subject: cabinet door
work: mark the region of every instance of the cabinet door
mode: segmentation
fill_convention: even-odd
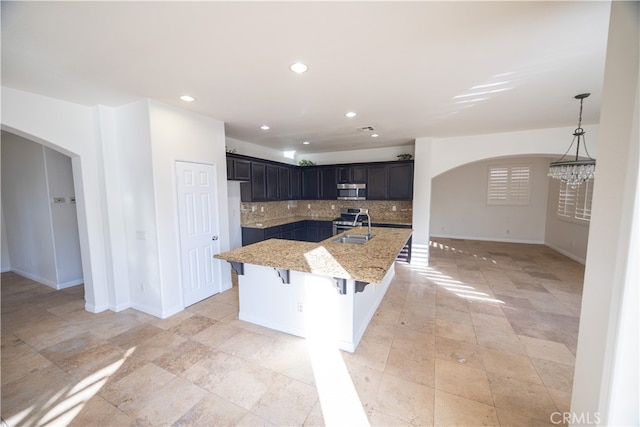
[[[306,221],[301,221],[297,223],[296,222],[293,232],[293,240],[300,241],[306,241],[307,239],[307,232]]]
[[[287,200],[291,199],[291,189],[290,174],[290,170],[288,167],[284,167],[280,166],[278,169],[279,173],[279,200]]]
[[[348,166],[338,166],[336,168],[337,182],[340,183],[351,183],[352,181],[352,167]]]
[[[270,201],[274,201],[279,199],[279,185],[278,181],[279,173],[279,167],[274,165],[266,164],[266,199]]]
[[[367,167],[367,199],[374,200],[385,200],[387,197],[387,169],[386,165],[372,165]]]
[[[352,182],[355,183],[366,183],[367,181],[367,166],[361,165],[359,166],[353,166],[352,169]]]
[[[267,173],[266,164],[257,162],[251,162],[251,197],[252,201],[263,201],[267,199],[266,186]]]
[[[226,160],[227,180],[233,180],[234,178],[234,159],[227,157]]]
[[[412,200],[413,196],[413,163],[403,163],[399,164],[394,164],[388,165],[388,198],[391,200]]]
[[[299,167],[293,166],[295,167],[290,168],[290,192],[289,196],[291,200],[296,200],[300,199],[301,195],[301,171]]]
[[[328,200],[335,200],[337,196],[336,175],[336,167],[326,167],[321,169],[321,191],[320,198]]]
[[[315,200],[319,199],[320,173],[318,168],[303,167],[302,172],[302,198],[306,200]]]
[[[318,242],[321,241],[325,240],[333,236],[333,226],[332,222],[328,221],[323,221],[319,223],[318,234]]]
[[[247,160],[239,159],[233,159],[234,180],[247,181],[251,180],[251,162]]]
[[[265,240],[265,229],[258,229],[252,228],[242,227],[241,232],[242,230],[242,246],[246,246],[251,244]]]

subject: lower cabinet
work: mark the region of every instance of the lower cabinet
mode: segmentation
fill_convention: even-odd
[[[242,227],[242,245],[245,246],[265,240],[275,238],[280,239],[300,241],[319,242],[332,236],[332,221],[314,221],[308,220],[261,229],[246,227]]]

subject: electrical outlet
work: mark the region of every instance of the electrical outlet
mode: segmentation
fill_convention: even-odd
[[[331,207],[332,210],[335,210],[335,205],[332,204]]]
[[[307,208],[310,209],[311,209],[311,205],[309,204],[307,204]]]
[[[301,313],[302,311],[303,313],[303,303],[299,302],[297,305],[297,311]]]
[[[262,205],[260,208],[261,213],[262,212],[264,212],[264,208]]]
[[[254,212],[258,209],[257,208],[256,206],[251,206],[251,211]]]
[[[396,211],[396,207],[394,204],[392,207],[392,211],[395,212]]]

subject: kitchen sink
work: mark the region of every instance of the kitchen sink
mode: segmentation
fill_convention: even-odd
[[[348,234],[333,240],[334,243],[342,243],[359,244],[363,244],[367,242],[373,238],[373,236],[361,235]]]

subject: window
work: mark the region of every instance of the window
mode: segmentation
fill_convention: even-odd
[[[530,177],[531,169],[530,165],[497,165],[489,167],[488,179],[487,204],[492,205],[528,205],[530,200]]]
[[[592,201],[593,183],[593,178],[577,186],[574,187],[565,182],[560,182],[557,213],[560,217],[590,222]]]

